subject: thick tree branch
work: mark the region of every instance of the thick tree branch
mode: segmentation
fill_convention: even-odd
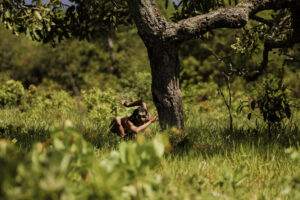
[[[131,14],[133,17],[139,33],[142,37],[143,38],[148,36],[152,37],[153,36],[157,36],[161,37],[163,32],[169,24],[165,18],[160,12],[155,0],[127,0],[127,1]]]
[[[237,5],[233,8],[224,8],[204,14],[182,20],[176,23],[169,23],[161,14],[156,4],[155,0],[127,0],[128,6],[138,28],[139,34],[144,38],[148,36],[152,37],[157,36],[164,41],[179,41],[196,37],[209,31],[218,28],[239,28],[245,26],[251,16],[257,19],[254,15],[262,10],[275,9],[289,8],[296,4],[298,0],[245,0]]]
[[[269,62],[269,52],[277,48],[292,48],[294,44],[299,42],[298,38],[295,34],[290,38],[283,40],[276,40],[276,35],[282,28],[283,30],[284,25],[290,17],[290,16],[286,15],[286,14],[285,10],[281,10],[281,11],[275,18],[271,27],[269,31],[266,39],[264,43],[264,48],[262,56],[262,60],[261,64],[257,67],[257,73],[255,73],[251,75],[246,77],[246,80],[251,81],[256,80],[258,76],[260,76],[264,71],[267,67]]]
[[[166,37],[172,40],[181,40],[193,38],[214,29],[219,28],[239,28],[244,26],[248,22],[249,18],[253,16],[260,11],[265,10],[272,9],[276,9],[289,8],[296,4],[298,0],[245,0],[233,8],[224,8],[201,15],[182,20],[170,27],[170,29],[166,31]]]
[[[262,56],[262,61],[258,67],[256,68],[257,72],[253,74],[249,75],[248,75],[245,77],[247,81],[254,81],[261,75],[262,75],[265,70],[268,66],[269,62],[269,52],[277,48],[292,48],[295,43],[295,41],[292,37],[291,39],[275,41],[273,40],[267,40],[264,44],[264,48]]]

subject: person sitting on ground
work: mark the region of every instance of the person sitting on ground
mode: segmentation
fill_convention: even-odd
[[[115,133],[124,138],[126,137],[135,138],[138,133],[144,130],[152,123],[158,120],[157,117],[152,117],[150,113],[147,108],[146,103],[141,100],[130,103],[128,103],[123,99],[119,99],[119,102],[126,107],[130,107],[139,106],[138,108],[134,110],[132,115],[128,117],[115,117],[112,121],[110,127],[111,132]]]

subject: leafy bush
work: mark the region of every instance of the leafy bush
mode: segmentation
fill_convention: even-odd
[[[29,109],[32,109],[45,111],[45,109],[51,109],[58,110],[56,109],[63,110],[68,110],[66,109],[72,110],[76,105],[76,101],[70,95],[70,94],[63,90],[52,92],[54,91],[46,92],[45,92],[41,94],[36,94],[35,90],[31,88],[29,88],[29,89],[26,96],[27,98],[25,103],[29,104]]]
[[[264,120],[272,123],[276,123],[280,122],[285,118],[290,118],[291,114],[290,106],[289,105],[286,92],[285,93],[286,87],[282,84],[282,79],[271,78],[265,80],[264,85],[263,91],[259,94],[257,101],[257,103],[264,118]]]
[[[140,143],[121,143],[118,151],[111,152],[107,159],[100,160],[96,155],[92,146],[84,140],[80,134],[67,127],[64,131],[58,131],[51,134],[51,138],[47,141],[43,143],[39,142],[35,144],[30,153],[19,152],[14,145],[5,140],[0,140],[0,168],[2,172],[0,176],[0,198],[7,199],[124,199],[153,197],[155,190],[159,188],[160,179],[156,179],[147,174],[158,165],[167,145],[167,141],[164,137],[160,136],[151,141],[144,141],[140,140]]]
[[[282,78],[277,78],[273,76],[266,78],[263,83],[263,86],[258,90],[258,94],[256,100],[251,101],[250,108],[251,106],[252,110],[257,106],[259,109],[261,114],[262,114],[264,121],[267,121],[269,125],[279,125],[283,119],[288,118],[290,118],[291,114],[291,111],[286,91],[286,87],[283,85]]]
[[[101,90],[97,88],[90,89],[92,90],[82,92],[83,101],[87,107],[87,111],[90,117],[94,120],[98,122],[105,122],[110,120],[114,117],[118,115],[118,110],[119,112],[120,108],[118,101],[117,103],[118,97],[112,90],[105,91],[101,91]]]
[[[24,88],[21,82],[12,80],[8,80],[0,89],[0,105],[4,106],[8,105],[9,106],[16,106],[21,104],[22,103],[22,99],[24,95]]]

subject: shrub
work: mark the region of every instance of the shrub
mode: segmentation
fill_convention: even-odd
[[[285,92],[286,88],[283,84],[282,79],[272,77],[268,79],[267,78],[264,82],[263,88],[262,92],[261,90],[257,99],[257,103],[261,113],[263,116],[264,120],[269,122],[270,123],[279,123],[285,118],[290,118],[291,114],[291,112],[287,97],[286,90]]]
[[[0,89],[0,105],[4,106],[8,105],[9,106],[16,106],[21,104],[24,94],[24,88],[21,82],[12,80],[8,80]]]
[[[252,99],[248,102],[250,107],[253,111],[256,107],[258,107],[263,118],[268,124],[270,126],[279,126],[283,119],[291,117],[291,111],[286,91],[286,87],[283,85],[282,78],[278,78],[273,76],[268,76],[270,77],[265,78],[263,82],[262,87],[257,90],[257,95],[256,99]],[[251,117],[251,113],[249,113],[248,116],[249,120]]]
[[[81,135],[68,127],[64,131],[60,130],[51,134],[51,138],[47,142],[41,143],[36,143],[30,152],[26,154],[22,151],[18,151],[14,145],[4,140],[0,140],[0,169],[2,173],[0,175],[0,198],[3,199],[106,199],[127,199],[146,198],[153,197],[154,192],[159,189],[160,180],[148,175],[159,163],[164,153],[167,141],[164,137],[159,136],[152,140],[148,141],[139,140],[139,143],[121,143],[118,151],[114,151],[105,159],[99,159],[94,152],[92,145],[86,142]]]
[[[103,91],[97,88],[90,89],[92,90],[82,92],[83,101],[87,107],[87,111],[90,117],[94,120],[100,122],[100,121],[104,122],[108,120],[110,120],[114,117],[120,115],[120,111],[123,115],[121,105],[117,101],[119,97],[117,95],[113,90]]]

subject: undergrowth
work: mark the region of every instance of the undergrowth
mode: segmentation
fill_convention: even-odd
[[[300,115],[294,111],[291,118],[282,122],[280,126],[271,128],[258,116],[253,120],[248,120],[246,113],[234,113],[234,128],[230,132],[225,106],[217,99],[211,99],[206,102],[199,102],[195,104],[185,104],[185,131],[170,128],[164,131],[160,131],[158,123],[153,124],[138,137],[136,141],[123,141],[116,135],[109,131],[110,120],[115,116],[125,116],[130,114],[132,110],[126,110],[117,103],[117,96],[115,91],[102,91],[95,89],[84,92],[80,101],[63,91],[57,92],[44,92],[25,90],[24,94],[16,98],[11,95],[12,103],[1,107],[0,118],[0,169],[3,173],[0,177],[0,199],[7,199],[277,199],[300,199],[300,157],[299,148],[300,136],[298,120]],[[150,112],[155,114],[153,105],[149,104]]]

